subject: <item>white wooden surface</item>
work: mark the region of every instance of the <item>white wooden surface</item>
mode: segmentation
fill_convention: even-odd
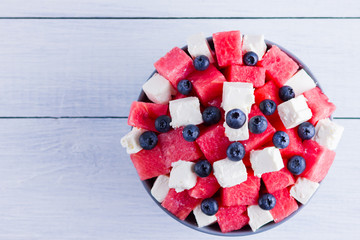
[[[126,124],[130,102],[137,98],[141,86],[153,69],[153,62],[174,46],[184,46],[187,35],[201,31],[208,35],[213,32],[238,28],[245,33],[264,33],[268,39],[278,43],[295,54],[306,63],[317,77],[328,96],[338,107],[335,121],[346,127],[343,139],[338,148],[336,159],[328,175],[309,205],[290,221],[270,231],[245,239],[357,239],[360,233],[360,223],[358,219],[360,193],[357,186],[360,179],[359,151],[360,117],[358,63],[360,35],[360,4],[356,1],[292,1],[278,0],[270,2],[263,1],[164,1],[66,0],[43,1],[8,0],[0,2],[0,139],[0,240],[61,239],[220,239],[191,230],[173,220],[154,204],[143,188],[129,158],[119,144],[119,139],[130,129]],[[152,19],[157,17],[236,17],[245,19]],[[286,17],[326,17],[321,19],[290,19]],[[124,19],[137,16],[141,19]],[[351,19],[337,19],[344,16]],[[64,17],[80,19],[60,19]]]

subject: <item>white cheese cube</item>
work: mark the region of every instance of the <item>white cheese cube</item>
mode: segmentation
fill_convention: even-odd
[[[222,104],[222,108],[227,112],[233,109],[243,109],[247,112],[250,112],[251,107],[254,102],[255,104],[254,90],[253,85],[252,83],[234,82],[224,82],[223,87]]]
[[[293,90],[295,94],[295,96],[298,96],[307,91],[312,89],[316,87],[316,85],[314,81],[307,73],[304,69],[301,69],[288,80],[284,85],[290,86]]]
[[[249,139],[248,119],[248,115],[246,111],[242,110],[246,115],[246,121],[242,127],[238,129],[236,129],[229,127],[225,121],[223,125],[225,129],[225,134],[229,139],[231,141],[241,141]],[[225,117],[227,113],[226,111],[225,115]]]
[[[188,98],[184,98],[170,101],[169,104],[169,109],[172,121],[171,121],[170,125],[174,128],[185,126],[191,124],[197,125],[203,123],[202,116],[200,109],[200,103],[197,97],[186,97]]]
[[[318,121],[317,125],[315,127],[315,133],[314,140],[320,144],[321,145],[326,147],[331,150],[335,150],[342,136],[344,129],[344,127],[339,125],[327,118],[328,119],[323,119]]]
[[[250,152],[250,160],[252,168],[254,171],[254,175],[258,176],[256,177],[261,177],[261,175],[268,172],[272,172],[281,170],[284,166],[283,160],[280,153],[279,149],[275,147],[268,147],[261,150],[254,150]]]
[[[306,99],[303,95],[299,95],[299,96],[289,100],[279,105],[278,106],[278,113],[282,122],[286,128],[287,129],[293,128],[304,122],[305,122],[310,119],[311,119],[312,115],[311,109],[307,106]]]
[[[202,212],[201,207],[200,205],[199,205],[195,207],[193,211],[198,227],[202,227],[207,226],[211,224],[216,222],[217,220],[215,214],[211,216],[207,215]]]
[[[175,188],[176,193],[177,192],[181,192],[192,188],[196,185],[197,180],[197,176],[194,172],[193,168],[194,168],[195,163],[186,161],[184,161],[180,160],[176,162],[173,162],[171,166],[173,167],[170,173],[169,186],[171,188]]]
[[[258,56],[259,60],[261,60],[267,49],[267,46],[264,39],[264,35],[244,35],[243,40],[243,45],[242,50],[245,52],[255,52]]]
[[[168,103],[171,99],[171,95],[175,95],[176,94],[176,90],[174,89],[169,81],[159,74],[155,73],[143,86],[143,90],[149,99],[153,102],[159,104],[168,104]]]
[[[142,148],[139,143],[139,139],[140,135],[146,131],[146,130],[134,127],[133,126],[132,130],[123,137],[121,139],[121,145],[125,148],[126,148],[128,154],[133,154],[138,152],[142,150]]]
[[[265,210],[261,209],[258,205],[252,205],[247,207],[247,213],[249,217],[249,224],[253,232],[254,232],[259,228],[267,223],[271,222],[273,219],[272,215],[271,215],[269,210]]]
[[[319,183],[315,182],[312,181],[302,177],[299,177],[296,182],[294,186],[291,187],[290,191],[290,195],[292,196],[298,201],[303,204],[306,204],[307,202],[310,198],[315,192],[318,187],[319,187]]]
[[[169,177],[165,175],[162,175],[158,176],[154,183],[152,188],[151,189],[151,193],[154,198],[159,202],[163,202],[169,191]]]
[[[226,159],[220,160],[213,163],[213,166],[214,174],[218,182],[223,188],[227,187],[231,187],[241,183],[247,180],[247,173],[246,168],[243,162],[244,161],[232,161],[227,158]]]
[[[189,37],[187,40],[188,47],[188,51],[192,57],[193,58],[195,58],[201,55],[204,55],[208,57],[210,62],[210,63],[214,63],[214,58],[213,58],[209,44],[203,33],[199,33]]]

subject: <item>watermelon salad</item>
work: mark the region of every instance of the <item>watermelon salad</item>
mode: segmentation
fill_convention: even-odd
[[[249,225],[253,232],[269,222],[281,222],[298,209],[301,204],[306,204],[328,172],[335,158],[335,150],[342,135],[344,128],[329,119],[335,108],[310,75],[289,56],[276,45],[266,45],[263,35],[243,35],[238,31],[213,33],[211,44],[201,33],[189,37],[187,49],[173,48],[155,63],[156,73],[142,86],[147,98],[145,101],[134,101],[131,106],[128,123],[133,129],[121,139],[121,143],[127,150],[141,180],[154,180],[150,193],[168,211],[179,219],[185,220],[193,213],[199,228],[217,224],[223,233],[239,230]]]

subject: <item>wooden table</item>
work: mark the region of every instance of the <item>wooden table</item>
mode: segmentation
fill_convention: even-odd
[[[174,46],[185,46],[187,36],[202,31],[208,36],[217,31],[239,29],[244,33],[263,33],[267,38],[290,50],[307,64],[319,80],[324,90],[337,107],[333,120],[345,127],[345,133],[337,151],[337,157],[323,184],[306,208],[290,221],[270,231],[245,239],[358,239],[360,232],[359,211],[360,154],[358,150],[360,131],[360,83],[359,79],[360,5],[357,0],[299,1],[274,0],[248,1],[225,0],[221,1],[176,1],[56,0],[50,1],[2,0],[0,6],[0,238],[6,240],[55,239],[221,239],[186,228],[168,216],[148,197],[125,150],[120,147],[120,138],[128,132],[127,119],[130,103],[137,99],[141,86],[153,70],[153,63]]]

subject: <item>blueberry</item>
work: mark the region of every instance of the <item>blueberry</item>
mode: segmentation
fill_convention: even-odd
[[[216,200],[212,198],[206,198],[208,199],[204,199],[201,203],[201,209],[203,213],[209,216],[215,215],[218,211],[218,204]]]
[[[205,177],[209,176],[212,170],[212,166],[210,162],[207,160],[201,160],[195,164],[194,169],[195,173],[200,177]]]
[[[312,138],[315,134],[315,129],[314,125],[308,122],[303,122],[305,123],[300,124],[297,131],[299,136],[302,140],[308,140]]]
[[[268,116],[273,114],[276,110],[277,105],[276,104],[273,100],[267,99],[266,99],[262,101],[259,106],[260,109],[263,114]]]
[[[192,83],[188,80],[185,79],[185,80],[178,81],[180,82],[178,83],[177,88],[180,93],[184,95],[189,95],[191,93],[192,89]]]
[[[193,62],[193,64],[196,70],[200,71],[204,71],[205,70],[209,67],[210,63],[209,59],[208,57],[204,55],[199,55],[201,56],[196,57]]]
[[[153,132],[151,131],[147,131],[143,133],[142,133],[139,138],[139,143],[142,148],[146,150],[150,150],[154,148],[156,145],[158,141],[157,135]]]
[[[246,116],[243,111],[242,111],[239,109],[232,109],[227,113],[225,118],[226,120],[227,125],[231,128],[238,129],[242,127],[246,121]]]
[[[186,141],[191,142],[195,141],[199,136],[200,135],[200,131],[198,127],[194,125],[190,124],[185,127],[184,128],[182,132],[183,136],[183,137]]]
[[[259,134],[264,132],[267,128],[268,124],[266,118],[264,116],[259,115],[252,117],[249,121],[248,125],[249,127],[249,131],[255,134]]]
[[[215,124],[219,122],[221,118],[221,112],[219,108],[213,106],[209,106],[211,107],[208,107],[203,111],[202,116],[203,120],[205,125],[211,125]]]
[[[226,151],[227,155],[228,158],[233,161],[238,161],[242,160],[245,155],[245,149],[243,145],[239,142],[235,142],[231,144],[230,144]]]
[[[171,120],[171,118],[169,116],[165,115],[160,115],[155,121],[155,129],[160,132],[163,133],[168,132],[171,128],[170,124]]]
[[[304,158],[300,156],[296,155],[295,155],[288,160],[287,167],[290,172],[295,175],[299,175],[300,174],[304,171],[306,167],[306,163]]]
[[[279,96],[281,100],[286,101],[287,101],[295,97],[295,94],[293,90],[290,86],[284,86],[279,89]]]
[[[247,52],[243,57],[244,64],[248,66],[255,66],[257,64],[258,60],[258,55],[254,52]]]
[[[264,210],[270,210],[274,208],[276,204],[276,199],[272,194],[268,193],[266,193],[259,197],[258,202],[259,207],[263,209]]]
[[[289,137],[287,133],[282,131],[277,131],[273,136],[272,141],[274,145],[274,146],[280,149],[283,149],[289,146],[290,141]]]

